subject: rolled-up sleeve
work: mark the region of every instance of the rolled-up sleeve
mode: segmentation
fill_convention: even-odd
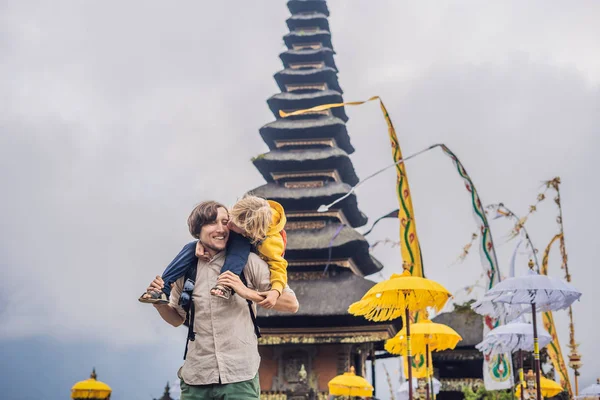
[[[184,279],[183,277],[175,282],[172,287],[170,296],[169,301],[169,305],[178,312],[178,313],[184,320],[186,317],[186,313],[183,308],[179,304],[179,300],[183,289]]]
[[[269,291],[271,288],[269,267],[266,262],[262,260],[259,256],[253,253],[250,253],[246,266],[244,270],[246,274],[247,286],[252,289],[261,292]]]

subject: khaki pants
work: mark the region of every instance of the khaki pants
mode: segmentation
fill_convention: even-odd
[[[227,384],[193,385],[188,385],[180,379],[181,395],[180,400],[260,400],[260,387],[258,374],[251,380]]]

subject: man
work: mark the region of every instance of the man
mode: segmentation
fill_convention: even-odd
[[[217,399],[221,400],[260,399],[258,372],[260,361],[257,345],[257,340],[247,301],[260,302],[265,298],[264,292],[269,290],[270,279],[268,265],[254,253],[250,253],[244,272],[248,286],[244,285],[238,276],[230,272],[219,275],[225,259],[225,250],[229,234],[227,226],[229,219],[227,209],[218,202],[204,202],[197,206],[189,217],[190,230],[195,232],[209,257],[208,261],[199,258],[192,298],[195,309],[193,325],[195,340],[189,342],[186,359],[178,374],[181,380],[182,400],[192,400]],[[154,304],[155,308],[166,322],[177,327],[185,321],[185,312],[179,304],[185,278],[180,278],[174,283],[168,304]],[[273,309],[295,313],[298,309],[298,302],[292,290],[286,287]],[[216,284],[232,287],[237,295],[227,300],[210,295],[210,290]],[[148,292],[161,290],[164,284],[158,275],[148,288]]]

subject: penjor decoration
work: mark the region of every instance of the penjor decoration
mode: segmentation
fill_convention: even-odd
[[[548,258],[550,249],[554,242],[562,237],[560,233],[553,238],[544,252],[541,269],[538,261],[537,250],[534,246],[525,225],[528,217],[537,209],[537,205],[546,199],[546,193],[549,188],[554,187],[558,190],[559,177],[544,183],[545,190],[537,195],[537,202],[529,207],[529,212],[525,217],[520,218],[512,211],[502,203],[491,205],[485,208],[496,213],[497,217],[512,218],[515,222],[512,238],[522,235],[527,243],[532,257],[535,262],[536,270],[543,275],[548,275]],[[546,350],[555,370],[559,374],[560,382],[563,388],[568,391],[570,397],[573,394],[569,377],[563,356],[554,322],[552,311],[542,312],[542,320],[544,328],[550,333],[552,340],[549,344]],[[575,351],[570,354],[570,358],[574,360],[576,384],[576,392],[577,390],[577,384],[578,368],[581,366],[579,354]],[[571,344],[574,344],[574,333],[572,315],[572,307],[569,307],[569,315],[571,319]],[[511,277],[514,276],[514,266],[515,256],[521,242],[519,242],[513,256],[511,268]],[[561,254],[564,254],[564,242],[562,242],[561,250]],[[566,276],[568,282],[570,282],[570,276],[567,269]],[[563,256],[563,266],[566,266],[566,260]],[[570,348],[578,349],[576,344]],[[560,204],[559,195],[556,202]]]

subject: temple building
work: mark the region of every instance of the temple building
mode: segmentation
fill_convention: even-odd
[[[369,253],[369,242],[354,229],[366,225],[367,217],[359,210],[356,194],[351,194],[326,212],[316,212],[319,207],[349,193],[352,186],[359,181],[349,155],[354,152],[346,125],[348,118],[343,107],[282,119],[279,110],[288,112],[324,104],[343,102],[328,19],[329,9],[325,0],[291,0],[286,3],[292,15],[286,20],[290,32],[283,37],[287,50],[279,55],[284,68],[273,76],[281,92],[268,99],[267,104],[276,119],[260,128],[260,135],[271,151],[253,158],[253,163],[267,183],[249,192],[281,203],[286,211],[288,278],[300,302],[300,311],[294,315],[281,314],[271,310],[260,309],[258,319],[262,334],[259,349],[261,355],[260,380],[263,399],[324,399],[327,395],[327,384],[333,377],[354,368],[358,375],[365,376],[366,361],[388,356],[383,350],[384,341],[394,336],[402,326],[401,320],[376,323],[348,314],[348,306],[361,298],[375,283],[364,277],[379,272],[384,266]],[[463,366],[473,370],[472,379],[481,378],[481,360],[472,351],[476,340],[472,340],[454,356],[450,354],[437,354],[438,375],[449,383],[465,376]],[[466,327],[451,317],[438,316],[462,334]],[[481,337],[482,327],[480,318],[477,326]]]

